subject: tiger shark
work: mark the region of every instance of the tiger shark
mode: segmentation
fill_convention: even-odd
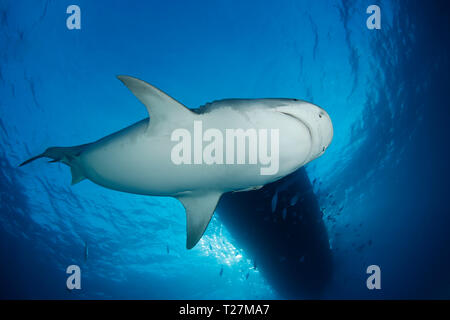
[[[71,167],[72,185],[86,179],[106,188],[129,193],[153,196],[170,196],[180,200],[186,211],[187,249],[193,248],[203,235],[222,195],[227,192],[254,190],[280,179],[322,155],[331,143],[333,135],[333,127],[329,115],[321,108],[311,103],[296,99],[228,99],[216,101],[195,109],[190,109],[155,87],[139,79],[128,76],[117,77],[147,108],[149,117],[92,143],[69,147],[50,147],[40,154],[22,163],[20,167],[42,157],[50,158],[52,162],[61,162]],[[181,142],[185,148],[193,145],[188,133],[198,131],[200,125],[202,138],[194,137],[194,161],[190,161],[191,151],[180,147]],[[267,169],[268,144],[269,139],[272,159],[277,162],[276,170],[264,173],[263,168]],[[238,140],[246,146],[245,150],[232,143]],[[224,161],[234,154],[239,161]],[[265,151],[257,153],[255,158],[250,152],[259,149]],[[210,161],[199,161],[198,155],[206,157]],[[228,144],[225,148],[219,148],[224,142],[223,136]],[[203,150],[203,142],[209,142]],[[234,133],[230,139],[229,132]],[[244,154],[248,148],[249,154]]]

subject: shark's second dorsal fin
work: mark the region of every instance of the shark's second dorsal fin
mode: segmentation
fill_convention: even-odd
[[[177,198],[183,205],[186,210],[187,224],[187,240],[186,245],[187,249],[193,248],[198,242],[203,235],[211,219],[222,193],[211,191],[206,192],[200,192],[188,193],[178,196]]]
[[[151,125],[152,128],[160,123],[166,122],[177,122],[182,119],[195,115],[195,113],[171,97],[160,90],[144,81],[130,76],[121,75],[117,78],[125,84],[125,85],[146,107],[150,117]]]

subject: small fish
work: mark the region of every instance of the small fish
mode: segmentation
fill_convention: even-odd
[[[166,247],[167,254],[170,254],[170,248],[168,244]]]
[[[282,219],[285,220],[286,220],[287,213],[287,209],[285,207],[282,212]]]
[[[248,271],[245,278],[247,280],[249,277],[250,273]]]
[[[274,213],[276,209],[277,205],[278,197],[278,193],[275,193],[275,194],[272,199],[271,205],[272,213]]]
[[[86,242],[85,240],[84,255],[84,257],[85,263],[88,259],[89,252],[88,245],[87,240]]]
[[[219,274],[219,276],[221,276],[223,275],[223,268],[222,266]]]
[[[296,195],[290,199],[290,205],[293,206],[296,204],[299,199],[299,195]]]

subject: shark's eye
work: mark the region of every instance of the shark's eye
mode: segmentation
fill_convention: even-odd
[[[319,118],[322,118],[322,114],[320,112],[319,114]]]

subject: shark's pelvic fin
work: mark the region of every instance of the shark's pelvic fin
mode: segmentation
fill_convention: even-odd
[[[186,117],[191,117],[196,114],[182,104],[160,90],[144,81],[130,76],[120,75],[116,77],[124,83],[124,84],[146,107],[150,117],[151,126],[148,128],[154,128],[158,123],[169,122],[179,122],[180,119],[186,119]]]
[[[48,158],[52,159],[49,163],[61,162],[71,167],[72,179],[72,185],[73,185],[85,179],[85,177],[81,169],[78,167],[77,160],[78,157],[88,144],[78,146],[70,147],[51,147],[47,149],[41,154],[31,158],[25,161],[18,166],[22,166],[40,158]]]
[[[183,205],[186,210],[187,224],[187,240],[186,245],[187,249],[192,249],[198,242],[204,233],[211,219],[222,193],[210,191],[211,192],[198,192],[186,194],[176,197]]]
[[[80,182],[86,178],[83,173],[83,171],[79,169],[79,168],[76,164],[72,164],[74,165],[71,165],[71,172],[72,178],[71,185],[74,185]]]

